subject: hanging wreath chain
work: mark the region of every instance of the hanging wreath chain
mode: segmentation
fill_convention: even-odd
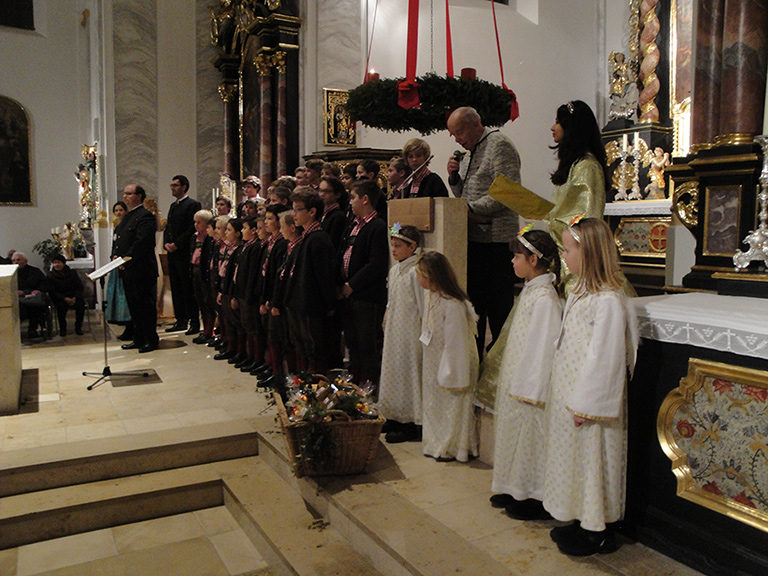
[[[500,127],[510,120],[511,95],[502,87],[483,80],[440,76],[431,73],[416,78],[421,104],[420,108],[405,109],[399,106],[397,84],[400,79],[381,79],[368,82],[351,90],[346,107],[353,119],[369,127],[394,132],[415,130],[425,136],[446,129],[446,120],[450,112],[461,106],[470,106],[476,109],[481,117],[484,126]]]

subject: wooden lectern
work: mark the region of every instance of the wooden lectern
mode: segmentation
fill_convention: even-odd
[[[388,202],[388,217],[390,230],[394,223],[398,222],[402,225],[414,225],[424,234],[424,249],[442,252],[447,257],[456,272],[460,285],[466,290],[467,270],[467,203],[463,198],[419,198],[392,200]]]
[[[0,265],[0,324],[3,328],[0,332],[0,344],[4,352],[0,356],[0,415],[15,414],[19,411],[22,374],[21,344],[18,287],[18,265]]]

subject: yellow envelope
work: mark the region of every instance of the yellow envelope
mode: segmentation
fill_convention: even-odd
[[[499,174],[495,179],[488,192],[490,196],[514,211],[524,218],[530,220],[542,220],[555,205],[502,174]]]

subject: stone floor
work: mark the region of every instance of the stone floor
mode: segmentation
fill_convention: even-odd
[[[90,391],[85,388],[94,380],[82,376],[83,370],[102,371],[104,360],[98,322],[93,322],[93,333],[23,346],[23,362],[26,378],[23,390],[26,403],[20,415],[0,417],[0,469],[3,461],[33,459],[39,447],[62,447],[96,439],[111,439],[221,422],[242,421],[257,427],[268,409],[266,396],[255,391],[255,380],[223,362],[212,361],[212,348],[191,344],[191,338],[180,334],[163,335],[161,349],[148,355],[120,349],[114,337],[107,343],[112,371],[153,369],[158,379],[107,382]],[[695,576],[695,571],[640,544],[626,542],[613,554],[578,559],[561,555],[547,535],[555,521],[523,523],[511,519],[489,505],[492,469],[477,460],[469,464],[439,463],[422,456],[419,443],[388,445],[381,443],[370,476],[379,486],[423,515],[434,534],[445,534],[486,555],[513,574],[582,576],[591,574]],[[270,574],[268,566],[224,507],[217,507],[130,525],[120,526],[0,551],[0,572],[3,576],[91,574]],[[444,553],[439,546],[420,551],[439,563]]]

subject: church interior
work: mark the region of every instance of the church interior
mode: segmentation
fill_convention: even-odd
[[[514,93],[520,116],[499,128],[520,151],[523,187],[551,200],[551,174],[556,165],[549,128],[560,105],[578,99],[590,104],[602,130],[612,178],[604,215],[614,234],[624,273],[635,289],[641,342],[636,367],[627,389],[629,432],[626,515],[618,530],[621,547],[614,553],[578,558],[560,554],[548,535],[556,520],[521,522],[490,506],[494,438],[492,409],[478,405],[481,456],[467,464],[424,458],[420,443],[379,444],[365,474],[320,476],[296,475],[271,398],[251,377],[212,361],[213,349],[193,344],[191,335],[162,334],[159,351],[140,355],[125,350],[101,317],[98,285],[93,283],[85,333],[32,342],[22,339],[11,278],[0,272],[0,373],[0,574],[8,576],[134,574],[230,575],[422,575],[469,574],[755,575],[768,573],[768,351],[768,251],[762,241],[768,229],[768,4],[746,0],[577,0],[555,3],[536,0],[204,0],[26,0],[0,21],[0,252],[23,251],[34,266],[44,267],[39,245],[76,222],[85,247],[77,272],[91,272],[109,262],[113,225],[108,214],[126,184],[141,183],[162,215],[173,200],[167,186],[176,173],[188,174],[192,196],[211,209],[219,194],[241,195],[238,183],[253,173],[268,183],[314,158],[341,163],[373,159],[385,165],[410,137],[425,137],[434,153],[433,171],[442,173],[457,144],[444,128],[427,133],[352,116],[343,107],[359,87],[410,75],[480,79]],[[450,215],[435,209],[435,245],[450,250],[458,243]],[[173,322],[169,295],[158,302],[161,322]],[[132,374],[92,383],[107,367]],[[370,116],[391,103],[383,100],[365,108]],[[420,17],[410,37],[409,11]]]

